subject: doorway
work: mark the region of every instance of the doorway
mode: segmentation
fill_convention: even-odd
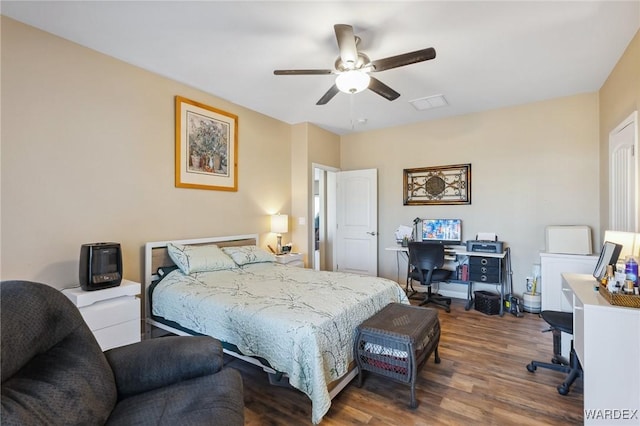
[[[310,256],[311,268],[317,270],[352,272],[377,276],[377,169],[344,171],[331,167],[318,164],[311,164],[314,178],[311,204],[313,209],[313,224],[310,228],[310,239],[314,254]],[[342,221],[339,230],[337,225],[340,218]]]
[[[311,265],[312,269],[334,271],[334,247],[336,223],[336,211],[335,204],[336,194],[335,190],[336,186],[336,173],[340,170],[333,167],[313,163],[312,168],[314,178],[313,185],[313,226],[309,228],[311,232],[310,241],[313,241],[313,254],[311,257]]]

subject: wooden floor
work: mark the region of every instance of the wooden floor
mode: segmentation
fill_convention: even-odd
[[[357,388],[355,379],[333,399],[332,404],[321,425],[484,425],[575,425],[583,423],[582,403],[583,395],[582,380],[578,379],[567,396],[560,396],[555,387],[564,380],[564,374],[546,369],[539,369],[534,373],[527,372],[526,366],[532,359],[549,362],[552,352],[552,337],[550,333],[542,333],[547,324],[536,314],[525,313],[524,317],[518,318],[510,314],[490,316],[474,310],[465,311],[463,301],[454,299],[450,314],[438,308],[442,332],[439,347],[441,364],[435,364],[432,356],[419,374],[416,389],[419,406],[414,410],[408,409],[410,387],[366,372],[363,388]],[[294,389],[270,385],[266,374],[260,368],[227,356],[228,365],[240,371],[243,377],[245,394],[245,425],[311,425],[311,403],[307,396]]]

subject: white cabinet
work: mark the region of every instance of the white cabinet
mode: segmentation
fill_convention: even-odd
[[[584,371],[583,381],[584,395],[585,424],[610,425],[640,425],[640,309],[612,305],[594,290],[595,279],[591,275],[579,274],[564,274],[563,279],[571,290],[574,302],[574,346]]]
[[[304,263],[303,258],[301,253],[289,253],[287,254],[276,255],[276,261],[279,263],[297,267],[304,267]]]
[[[116,347],[141,341],[140,316],[140,300],[137,296],[140,292],[141,284],[127,280],[122,280],[121,286],[100,290],[84,291],[80,287],[62,291],[78,308],[82,316],[96,338],[103,351]]]

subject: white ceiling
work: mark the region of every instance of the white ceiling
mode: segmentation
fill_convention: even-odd
[[[161,75],[165,76],[290,124],[309,122],[339,134],[370,130],[515,105],[598,90],[602,85],[640,26],[640,1],[438,1],[336,2],[302,1],[292,2],[134,1],[1,1],[2,14]],[[350,24],[361,40],[359,48],[373,60],[434,46],[438,56],[433,60],[376,73],[375,77],[399,92],[401,97],[391,102],[370,91],[352,95],[339,93],[325,106],[314,105],[333,83],[334,75],[274,76],[273,69],[331,68],[339,53],[332,26],[337,23]],[[443,94],[450,105],[418,112],[408,101],[438,94]]]

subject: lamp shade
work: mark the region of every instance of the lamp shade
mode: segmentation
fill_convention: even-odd
[[[275,214],[271,216],[271,232],[279,234],[288,232],[288,215]]]
[[[640,253],[640,233],[606,230],[603,240],[623,245],[623,247],[619,256],[619,261],[623,262],[626,256],[632,255],[637,257]]]
[[[337,76],[335,83],[339,90],[345,93],[357,93],[362,91],[368,88],[370,81],[370,76],[366,73],[362,71],[356,70],[351,70],[342,73]]]

